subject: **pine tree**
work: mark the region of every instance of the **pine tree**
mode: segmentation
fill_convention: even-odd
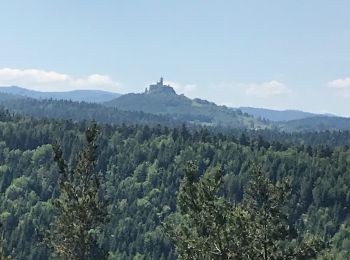
[[[93,124],[86,132],[86,137],[87,145],[80,153],[75,168],[68,167],[63,157],[61,148],[57,145],[53,146],[55,155],[54,159],[58,166],[60,175],[59,179],[60,195],[58,199],[54,202],[57,212],[57,216],[53,224],[53,228],[47,240],[49,246],[53,249],[55,254],[66,259],[103,259],[107,257],[106,253],[97,242],[97,238],[108,218],[107,207],[107,203],[100,194],[100,180],[99,173],[95,170],[98,132],[96,124]]]

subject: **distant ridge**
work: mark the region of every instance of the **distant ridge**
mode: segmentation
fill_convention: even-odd
[[[268,120],[277,122],[278,121],[288,121],[297,120],[314,117],[336,117],[335,115],[329,114],[319,114],[301,111],[299,110],[275,110],[262,108],[246,107],[239,107],[238,109],[242,111],[244,113],[246,113],[255,117],[256,118],[266,119]]]
[[[60,100],[83,101],[93,103],[101,103],[109,101],[122,95],[120,94],[111,92],[96,90],[78,90],[62,92],[44,92],[32,90],[16,86],[10,86],[8,87],[0,87],[0,92],[14,95],[28,97],[38,99],[51,99]]]
[[[146,122],[157,122],[162,124],[171,125],[175,122],[187,123],[208,126],[257,130],[262,129],[273,129],[288,132],[339,130],[350,130],[350,118],[339,117],[327,114],[317,114],[294,110],[277,111],[275,110],[249,107],[233,108],[218,105],[212,102],[196,98],[191,99],[183,95],[178,95],[172,87],[163,83],[163,79],[152,85],[142,93],[132,93],[124,95],[109,92],[94,90],[81,90],[65,92],[43,92],[30,90],[19,87],[0,87],[0,106],[16,113],[42,117],[69,118],[76,120],[85,119],[92,119],[109,123],[125,122],[142,124]],[[80,101],[88,102],[82,104]]]
[[[0,91],[0,102],[5,101],[13,101],[23,99],[25,99],[25,97],[20,95],[11,94],[7,93],[1,93]]]
[[[291,132],[300,131],[324,131],[329,130],[327,131],[340,130],[350,130],[350,118],[342,117],[319,116],[304,118],[303,119],[293,120],[277,123],[279,125],[279,129],[285,131]]]

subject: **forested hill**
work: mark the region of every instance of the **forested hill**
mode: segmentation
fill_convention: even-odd
[[[125,95],[103,104],[109,107],[116,107],[119,109],[127,111],[142,111],[148,113],[167,116],[177,120],[204,125],[229,127],[233,128],[260,129],[269,129],[274,128],[281,131],[292,132],[336,130],[350,130],[350,118],[346,118],[334,116],[313,114],[300,111],[278,111],[262,109],[243,108],[243,110],[239,109],[234,109],[223,106],[219,106],[212,102],[199,99],[190,99],[183,95],[177,95],[175,91],[169,86],[164,87],[160,86],[158,88],[147,90],[143,93],[137,94],[133,93]]]
[[[350,118],[340,117],[318,116],[314,117],[311,117],[297,120],[293,120],[285,122],[279,124],[279,129],[283,131],[283,130],[291,132],[300,131],[314,131],[337,130],[350,130]]]
[[[222,192],[230,202],[241,201],[243,191],[255,165],[260,165],[270,178],[275,181],[287,176],[292,180],[292,194],[288,204],[289,222],[295,224],[302,236],[317,234],[331,242],[331,251],[336,259],[350,259],[350,210],[348,206],[350,202],[350,151],[348,147],[342,146],[333,147],[311,146],[311,150],[301,145],[282,145],[250,136],[247,131],[244,138],[236,138],[221,134],[216,134],[205,129],[190,131],[185,127],[173,128],[140,126],[112,125],[98,125],[100,134],[98,140],[97,169],[103,176],[101,188],[109,202],[110,220],[98,239],[108,250],[112,259],[176,259],[176,253],[173,246],[162,231],[161,224],[176,207],[176,199],[174,195],[178,190],[180,179],[183,175],[183,168],[188,160],[197,161],[201,173],[220,165],[224,173]],[[68,164],[74,164],[76,152],[81,149],[84,133],[89,124],[85,121],[75,123],[71,121],[48,119],[36,120],[20,116],[14,117],[4,111],[0,112],[0,190],[2,195],[0,199],[2,241],[1,246],[3,251],[14,259],[47,259],[51,251],[41,243],[43,233],[53,221],[54,209],[51,202],[57,197],[59,192],[57,184],[58,173],[56,165],[53,161],[52,142],[59,141]],[[323,138],[318,133],[310,134],[306,138],[318,139]],[[324,137],[335,141],[339,137],[330,133]]]
[[[170,126],[181,125],[183,122],[176,121],[168,117],[141,112],[131,111],[123,111],[111,107],[107,107],[97,104],[82,102],[76,102],[64,100],[40,100],[7,94],[0,94],[0,107],[8,110],[12,113],[30,116],[37,118],[49,118],[64,119],[76,121],[87,120],[94,120],[101,123],[118,124],[137,124],[153,126],[160,124],[164,126]]]
[[[143,93],[137,94],[133,93],[124,95],[111,101],[105,103],[106,106],[112,107],[116,107],[119,109],[129,111],[141,111],[154,114],[169,116],[177,120],[188,122],[193,122],[204,125],[220,125],[240,128],[261,129],[270,127],[269,122],[258,120],[251,116],[235,111],[224,106],[219,106],[212,102],[199,99],[190,99],[183,95],[178,95],[170,86],[160,85],[155,85],[158,87],[148,89]]]
[[[283,111],[261,110],[239,110],[216,105],[215,103],[199,99],[190,99],[182,95],[177,95],[170,86],[161,86],[139,94],[127,94],[107,102],[99,104],[94,103],[107,99],[113,99],[111,95],[94,91],[63,92],[58,94],[51,99],[41,99],[46,92],[34,92],[20,88],[10,88],[11,92],[16,94],[1,93],[0,87],[0,106],[8,109],[13,112],[38,117],[50,117],[76,120],[87,119],[93,119],[99,122],[108,123],[149,124],[177,125],[183,123],[233,129],[233,128],[257,130],[272,129],[288,132],[295,132],[337,130],[350,130],[350,118],[317,115],[298,111]],[[269,113],[270,120],[255,118],[256,113]],[[76,99],[92,101],[93,102],[72,102]],[[47,92],[48,96],[55,93]],[[27,98],[31,95],[36,98]],[[289,121],[292,118],[301,118]],[[249,111],[254,115],[249,115]],[[64,100],[69,98],[73,100]],[[283,121],[274,121],[278,119]],[[82,98],[85,94],[89,94]]]
[[[252,115],[257,118],[263,118],[272,121],[288,121],[302,119],[306,118],[322,116],[327,116],[325,115],[312,113],[296,110],[275,110],[262,108],[246,107],[239,107],[238,109],[245,113]]]
[[[25,99],[25,97],[18,95],[4,93],[0,93],[0,102],[15,101],[13,100]]]
[[[133,100],[128,107],[121,108],[118,106],[113,106],[83,102],[76,102],[65,100],[43,99],[34,99],[18,95],[0,93],[0,106],[12,112],[29,116],[67,119],[71,119],[75,121],[84,120],[95,120],[102,123],[108,123],[145,124],[154,125],[158,124],[170,126],[179,125],[186,123],[193,125],[224,126],[239,128],[257,129],[271,127],[268,123],[254,119],[253,117],[222,107],[217,106],[213,103],[197,99],[191,100],[181,95],[174,94],[161,92],[148,94],[145,100],[142,94],[130,94],[120,97],[116,100],[123,100],[127,99],[126,104],[130,103],[129,96]],[[150,107],[155,106],[167,113],[156,113],[155,110],[141,109],[132,109],[134,101],[139,104],[143,103]],[[165,111],[167,106],[171,111],[172,101],[175,105],[175,113]],[[136,102],[133,97],[140,100],[140,102]]]

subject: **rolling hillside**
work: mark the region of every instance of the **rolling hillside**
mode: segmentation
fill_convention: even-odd
[[[301,119],[313,117],[324,116],[334,116],[332,115],[328,115],[311,113],[298,110],[275,110],[262,108],[246,107],[241,107],[237,109],[241,110],[244,113],[250,114],[256,118],[261,118],[266,119],[272,121],[288,121]]]
[[[328,131],[337,130],[350,130],[350,118],[340,117],[334,117],[322,116],[324,117],[316,116],[318,117],[313,117],[296,120],[291,120],[291,121],[279,123],[280,130],[292,132],[295,131],[323,131],[330,130]]]

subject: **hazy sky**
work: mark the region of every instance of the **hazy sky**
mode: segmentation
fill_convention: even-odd
[[[143,91],[147,85],[158,80],[161,75],[181,93],[194,97],[199,97],[230,106],[250,106],[280,109],[299,109],[315,112],[329,112],[350,117],[350,0],[274,0],[207,1],[185,0],[163,1],[144,0],[134,1],[100,0],[0,0],[0,85],[16,85],[39,90],[102,89],[123,93]]]

